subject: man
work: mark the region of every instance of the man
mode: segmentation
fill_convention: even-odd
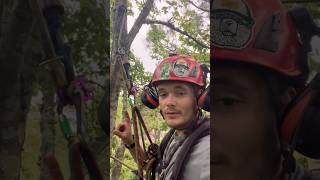
[[[295,121],[304,116],[299,107],[292,103],[304,90],[309,72],[307,66],[307,54],[304,42],[299,41],[298,30],[294,25],[293,19],[298,21],[296,14],[287,12],[278,0],[259,1],[255,0],[213,0],[212,31],[213,49],[212,54],[214,69],[213,107],[214,120],[213,129],[213,170],[212,177],[216,180],[286,180],[319,179],[310,172],[303,170],[295,164],[292,153],[294,149],[310,157],[319,158],[320,142],[315,140],[319,133],[311,134],[309,139],[305,138],[301,132],[309,131],[316,132],[320,130],[316,124],[307,130],[303,129],[306,121]],[[317,144],[311,148],[300,145],[310,140]],[[314,153],[310,150],[319,151]],[[293,127],[294,123],[299,124]]]
[[[209,124],[209,119],[204,117],[201,110],[204,104],[203,99],[209,98],[205,90],[206,84],[206,69],[195,60],[190,57],[181,55],[175,55],[161,61],[154,72],[151,83],[146,87],[142,97],[142,102],[147,106],[153,109],[157,107],[159,102],[160,112],[166,123],[172,130],[165,137],[160,146],[160,159],[158,159],[158,170],[160,175],[160,179],[167,180],[171,179],[196,180],[210,180],[210,147]],[[134,141],[130,125],[128,114],[124,122],[114,130],[114,134],[119,136],[135,158]],[[144,156],[140,147],[140,158],[146,158]],[[188,155],[183,158],[183,154]],[[192,141],[194,143],[187,143]]]

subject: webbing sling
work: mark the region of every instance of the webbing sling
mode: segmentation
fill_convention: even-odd
[[[208,118],[205,118],[203,123],[201,123],[199,127],[191,134],[189,136],[182,145],[179,153],[177,156],[175,163],[173,167],[171,179],[174,180],[178,180],[178,178],[181,180],[183,172],[183,165],[186,164],[187,157],[190,153],[191,147],[196,144],[197,144],[199,139],[210,134],[210,123]],[[165,136],[162,141],[160,145],[160,149],[158,159],[158,163],[162,161],[162,157],[166,147],[168,144],[175,131],[174,129],[171,129]]]

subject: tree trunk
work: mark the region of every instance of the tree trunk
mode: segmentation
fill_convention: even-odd
[[[128,55],[130,51],[130,47],[133,41],[140,29],[153,6],[154,0],[147,0],[143,8],[134,24],[129,33],[127,29],[127,0],[117,0],[114,7],[113,11],[112,24],[112,38],[111,61],[110,71],[111,73],[110,79],[112,84],[110,93],[111,97],[110,102],[110,132],[111,134],[114,127],[115,115],[117,110],[117,106],[119,91],[120,79],[123,78],[123,64],[128,64],[129,60]],[[110,136],[110,143],[111,141],[112,133]],[[126,91],[128,89],[123,89]]]
[[[30,101],[31,94],[30,91],[31,84],[23,72],[24,68],[24,46],[29,34],[32,21],[28,1],[20,0],[15,3],[14,11],[11,16],[6,16],[10,13],[4,10],[9,7],[4,7],[7,3],[1,7],[1,28],[0,51],[0,85],[1,89],[0,96],[0,157],[0,180],[18,180],[20,177],[21,155],[23,145],[25,136],[25,123]]]
[[[120,88],[121,80],[125,78],[123,70],[124,68],[123,64],[129,64],[129,56],[130,48],[131,44],[142,25],[145,19],[149,13],[153,4],[153,0],[147,0],[143,9],[137,19],[129,34],[127,28],[127,0],[117,0],[114,5],[112,21],[112,42],[110,72],[111,89],[110,90],[110,143],[112,136],[112,131],[114,127],[114,124],[117,111],[118,100]],[[118,178],[121,170],[121,166],[116,163],[112,173],[112,178]],[[118,156],[123,156],[123,149],[118,149],[119,153]],[[126,92],[131,91],[125,86],[123,90]],[[123,83],[128,83],[125,79]],[[124,108],[125,111],[127,108]]]
[[[120,68],[124,68],[122,66],[122,62],[128,62],[128,54],[126,53],[120,56],[119,57],[118,50],[120,47],[125,41],[124,41],[127,35],[127,14],[126,10],[127,6],[127,1],[125,0],[118,0],[115,4],[113,11],[114,11],[112,19],[112,49],[111,56],[110,73],[111,71],[110,78],[111,87],[110,96],[110,143],[111,141],[112,135],[112,131],[114,127],[115,118],[117,110],[119,91],[120,91],[120,87],[122,76],[122,72]],[[119,16],[120,13],[123,16]],[[122,17],[124,18],[122,23]],[[119,31],[122,29],[122,32]]]
[[[40,106],[40,113],[41,117],[40,122],[41,140],[40,155],[40,180],[46,180],[51,179],[50,174],[49,176],[48,171],[45,163],[42,158],[48,153],[50,152],[54,154],[55,142],[55,126],[57,122],[57,118],[55,114],[55,93],[53,84],[50,82],[52,82],[48,72],[42,72],[42,77],[43,77],[40,83],[42,95],[42,103]]]
[[[112,173],[111,180],[118,180],[120,179],[120,175],[122,167],[122,166],[119,162],[115,161],[114,166],[112,170]],[[125,148],[126,147],[122,144],[117,148],[115,157],[122,161],[124,156]]]
[[[122,164],[116,161],[115,160],[114,166],[112,170],[112,173],[111,180],[119,180],[122,166]],[[125,148],[125,147],[121,142],[121,145],[117,148],[115,157],[120,160],[122,161],[124,156]],[[128,107],[127,102],[127,94],[125,90],[123,94],[123,98],[122,102],[123,106],[122,112],[124,118],[126,111]]]

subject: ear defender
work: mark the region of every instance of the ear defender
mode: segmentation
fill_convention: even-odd
[[[320,75],[318,72],[316,75],[308,85],[293,101],[288,107],[285,114],[284,113],[283,121],[281,125],[281,133],[283,140],[289,144],[296,150],[300,153],[310,158],[320,159],[320,89]],[[308,12],[305,8],[296,8],[292,10],[291,9],[290,14],[293,19],[298,32],[300,34],[300,38],[302,42],[300,67],[303,67],[303,73],[307,74],[309,73],[308,64],[307,53],[311,51],[311,47],[310,42],[312,37],[316,35],[320,36],[320,28],[317,27],[312,18]]]
[[[281,134],[283,139],[300,153],[308,157],[316,159],[320,159],[320,102],[320,74],[318,73],[315,77],[300,95],[289,105],[285,114],[281,128]]]
[[[210,112],[210,84],[201,94],[198,98],[198,104],[200,108],[208,112]]]
[[[158,97],[156,91],[151,85],[152,84],[147,84],[149,85],[144,86],[142,95],[141,96],[141,100],[144,105],[151,109],[154,109],[158,107],[159,106],[159,102]]]

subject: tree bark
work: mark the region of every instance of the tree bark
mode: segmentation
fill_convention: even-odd
[[[1,89],[0,96],[0,158],[0,179],[5,180],[18,180],[20,177],[21,155],[23,145],[25,136],[25,124],[27,113],[29,108],[31,93],[31,85],[30,80],[27,75],[23,71],[27,69],[24,65],[25,61],[24,51],[25,47],[25,42],[27,41],[32,21],[28,1],[20,0],[15,2],[13,13],[9,16],[9,11],[1,11],[1,28],[0,51],[0,85]],[[3,10],[9,7],[3,6],[2,9]],[[32,74],[31,71],[29,68],[29,73]]]
[[[112,170],[111,180],[118,180],[120,179],[120,175],[122,167],[122,166],[119,162],[115,161],[114,166]],[[125,148],[126,147],[122,144],[117,148],[115,157],[120,160],[122,161],[124,156]]]
[[[42,95],[42,103],[40,106],[40,113],[41,117],[40,122],[41,140],[40,155],[40,180],[46,180],[51,179],[48,170],[44,161],[42,158],[43,157],[48,153],[50,152],[50,153],[54,154],[55,150],[55,126],[57,122],[57,118],[55,114],[55,94],[54,87],[48,72],[42,72],[42,76],[40,77],[43,77],[40,83]]]
[[[122,48],[120,46],[124,43],[124,39],[127,34],[127,14],[126,10],[127,6],[127,1],[125,0],[118,0],[115,4],[113,11],[114,11],[112,19],[112,49],[111,56],[110,73],[111,71],[110,78],[111,87],[110,94],[110,143],[111,141],[112,135],[112,131],[114,127],[115,118],[117,110],[119,92],[122,76],[122,72],[120,68],[122,68],[122,62],[128,61],[128,54],[126,53],[121,56],[119,56],[118,51],[118,49]],[[122,14],[124,18],[123,22],[120,22],[123,20],[117,15]],[[121,27],[123,23],[123,27],[121,29]],[[122,29],[122,32],[119,31]]]
[[[115,160],[114,166],[112,170],[112,173],[111,180],[118,180],[120,179],[120,175],[122,167],[122,164],[116,161]],[[120,160],[122,161],[124,156],[125,148],[125,147],[122,142],[121,145],[117,148],[115,157]],[[123,116],[125,115],[127,108],[127,95],[126,91],[124,91],[122,103],[123,103],[123,107],[122,112]]]

